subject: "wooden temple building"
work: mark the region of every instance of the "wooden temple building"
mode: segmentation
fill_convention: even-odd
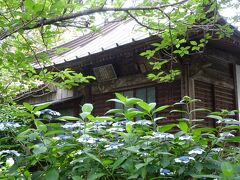
[[[69,89],[62,89],[50,87],[51,91],[47,93],[41,88],[33,93],[28,94],[18,101],[23,102],[25,101],[33,104],[37,104],[45,102],[53,102],[52,108],[59,111],[64,115],[72,115],[77,116],[79,113],[80,105],[86,102],[91,102],[94,106],[94,113],[100,115],[104,114],[108,110],[118,105],[105,101],[114,97],[114,92],[120,92],[129,97],[138,97],[148,102],[155,102],[159,105],[173,104],[178,101],[185,95],[202,100],[201,102],[196,104],[196,107],[204,107],[214,111],[222,109],[236,109],[240,107],[240,34],[236,31],[230,38],[226,38],[219,40],[210,40],[201,53],[192,54],[179,59],[177,66],[181,69],[182,74],[173,81],[164,83],[157,81],[152,81],[147,78],[147,74],[152,71],[150,66],[145,58],[139,55],[143,51],[152,48],[151,44],[160,40],[158,37],[152,36],[145,32],[135,30],[136,23],[132,20],[126,20],[107,23],[99,33],[90,33],[60,46],[70,50],[58,55],[53,50],[48,52],[53,62],[47,66],[49,70],[69,68],[77,72],[81,72],[85,75],[92,75],[96,77],[96,81]],[[174,120],[176,115],[173,114],[169,116],[169,121]],[[206,121],[211,126],[212,121]]]

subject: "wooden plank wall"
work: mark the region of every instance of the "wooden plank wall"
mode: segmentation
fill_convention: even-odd
[[[108,100],[114,98],[113,93],[109,92],[111,93],[108,93],[92,95],[92,101],[94,108],[94,112],[93,110],[94,115],[104,115],[104,113],[106,113],[109,109],[113,108],[113,103],[109,102],[105,102]]]
[[[196,103],[196,108],[206,108],[212,111],[219,111],[222,109],[226,109],[231,110],[236,109],[235,96],[235,90],[231,88],[227,88],[204,82],[198,81],[195,80],[194,85],[195,83],[195,98],[201,100],[201,102]],[[205,120],[203,124],[205,125],[203,126],[208,126],[212,127],[216,126],[215,121],[211,119],[207,119],[206,117],[207,113],[197,113],[196,116],[198,118],[204,118]]]
[[[161,83],[157,85],[156,90],[157,100],[156,98],[157,104],[158,106],[167,105],[171,105],[181,100],[181,84],[180,80],[175,81],[170,83]],[[161,120],[160,124],[162,124],[173,123],[177,121],[175,120],[181,117],[181,115],[176,113],[169,113],[173,108],[169,108],[165,110],[158,114],[158,116],[168,117],[167,119],[163,120]]]

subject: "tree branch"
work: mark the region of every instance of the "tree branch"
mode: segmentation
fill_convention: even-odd
[[[68,20],[83,16],[89,15],[97,13],[108,12],[126,12],[130,11],[147,10],[159,10],[164,8],[176,6],[187,2],[188,0],[183,0],[175,3],[156,6],[149,6],[129,7],[123,7],[117,8],[103,7],[92,9],[85,10],[69,14],[56,17],[48,19],[43,18],[38,20],[34,23],[30,22],[24,23],[26,24],[20,27],[14,27],[12,32],[1,32],[0,35],[0,40],[2,40],[15,33],[19,30],[21,29],[24,30],[28,30],[38,28],[42,26],[54,24],[54,23]]]

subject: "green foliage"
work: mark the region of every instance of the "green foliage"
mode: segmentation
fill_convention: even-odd
[[[1,13],[0,18],[0,70],[0,89],[1,101],[9,101],[18,94],[39,87],[39,82],[67,88],[78,85],[82,83],[87,83],[94,78],[91,76],[85,76],[81,73],[77,73],[68,69],[60,72],[58,71],[52,72],[45,69],[45,64],[52,64],[49,56],[46,52],[59,44],[59,41],[66,40],[63,33],[68,31],[69,27],[72,31],[99,31],[98,22],[100,18],[109,20],[118,19],[125,19],[131,16],[143,27],[136,30],[147,31],[151,34],[158,35],[161,40],[153,44],[154,47],[140,54],[145,56],[153,67],[153,72],[148,77],[153,80],[168,81],[172,81],[175,77],[180,75],[180,70],[176,68],[174,64],[178,61],[179,58],[193,53],[197,53],[203,51],[206,44],[213,38],[219,38],[230,37],[233,32],[233,28],[227,24],[219,23],[220,15],[216,12],[224,8],[237,8],[238,4],[234,0],[230,1],[222,0],[217,1],[211,0],[196,0],[180,1],[176,0],[152,1],[147,0],[141,1],[137,1],[132,5],[126,0],[116,0],[112,1],[98,0],[81,1],[73,0],[0,0],[0,9]],[[69,50],[68,48],[59,48],[53,49],[54,53],[59,54]],[[202,33],[202,37],[196,39],[190,37],[195,31]],[[108,7],[115,8],[119,8],[118,11],[108,10],[102,14],[101,10]],[[232,17],[232,22],[236,21],[240,18],[237,16]],[[131,6],[131,10],[127,10],[122,7]],[[35,67],[38,67],[37,72]]]
[[[75,180],[87,179],[91,180],[100,179],[190,179],[198,178],[217,179],[239,179],[240,157],[238,144],[240,140],[235,131],[239,129],[238,121],[232,118],[236,115],[237,111],[230,111],[224,110],[220,112],[211,112],[205,108],[190,109],[191,104],[200,101],[186,96],[181,101],[171,105],[167,105],[159,107],[154,103],[148,103],[136,98],[128,98],[116,93],[116,99],[111,99],[110,101],[121,103],[125,107],[122,109],[111,109],[106,113],[112,116],[105,116],[101,117],[92,115],[93,105],[89,103],[83,105],[81,108],[80,118],[65,116],[57,118],[58,113],[49,109],[45,109],[48,105],[35,106],[25,103],[21,111],[26,113],[25,120],[20,121],[18,125],[10,122],[11,128],[1,120],[0,127],[2,137],[0,149],[1,175],[1,179],[11,178],[16,179],[65,179],[67,178]],[[209,112],[208,118],[212,118],[219,125],[215,128],[209,127],[202,127],[201,123],[192,118],[195,112]],[[179,113],[180,118],[176,119],[175,123],[160,125],[163,119],[166,121],[165,117],[158,116],[161,111],[166,112],[170,106],[175,109],[170,112]],[[15,119],[23,118],[15,113]],[[60,122],[56,122],[59,118]]]

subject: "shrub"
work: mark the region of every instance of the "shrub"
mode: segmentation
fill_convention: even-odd
[[[22,114],[29,120],[17,125],[13,123],[5,128],[1,129],[2,133],[11,135],[11,141],[15,143],[14,148],[7,148],[10,144],[1,145],[0,158],[1,156],[1,178],[20,179],[71,179],[75,180],[86,179],[92,180],[97,179],[204,179],[240,179],[240,150],[237,144],[240,140],[240,137],[236,135],[239,128],[239,122],[233,118],[236,116],[237,111],[231,111],[223,110],[220,112],[211,112],[206,109],[196,109],[190,110],[190,105],[198,100],[185,97],[179,102],[172,105],[157,107],[155,103],[148,103],[136,98],[128,98],[116,93],[116,99],[108,100],[120,103],[125,107],[122,109],[111,109],[107,112],[107,116],[93,116],[92,113],[93,108],[92,104],[83,104],[79,118],[67,116],[57,117],[58,113],[48,109],[46,110],[47,105],[35,107],[25,103],[26,111]],[[201,127],[201,120],[192,118],[195,112],[209,112],[208,118],[212,118],[219,125],[215,128],[211,127]],[[165,111],[170,107],[175,109],[170,112],[180,113],[181,118],[170,124],[161,125],[161,121],[166,117],[159,117],[160,111]],[[60,123],[52,122],[52,119],[57,119]]]

